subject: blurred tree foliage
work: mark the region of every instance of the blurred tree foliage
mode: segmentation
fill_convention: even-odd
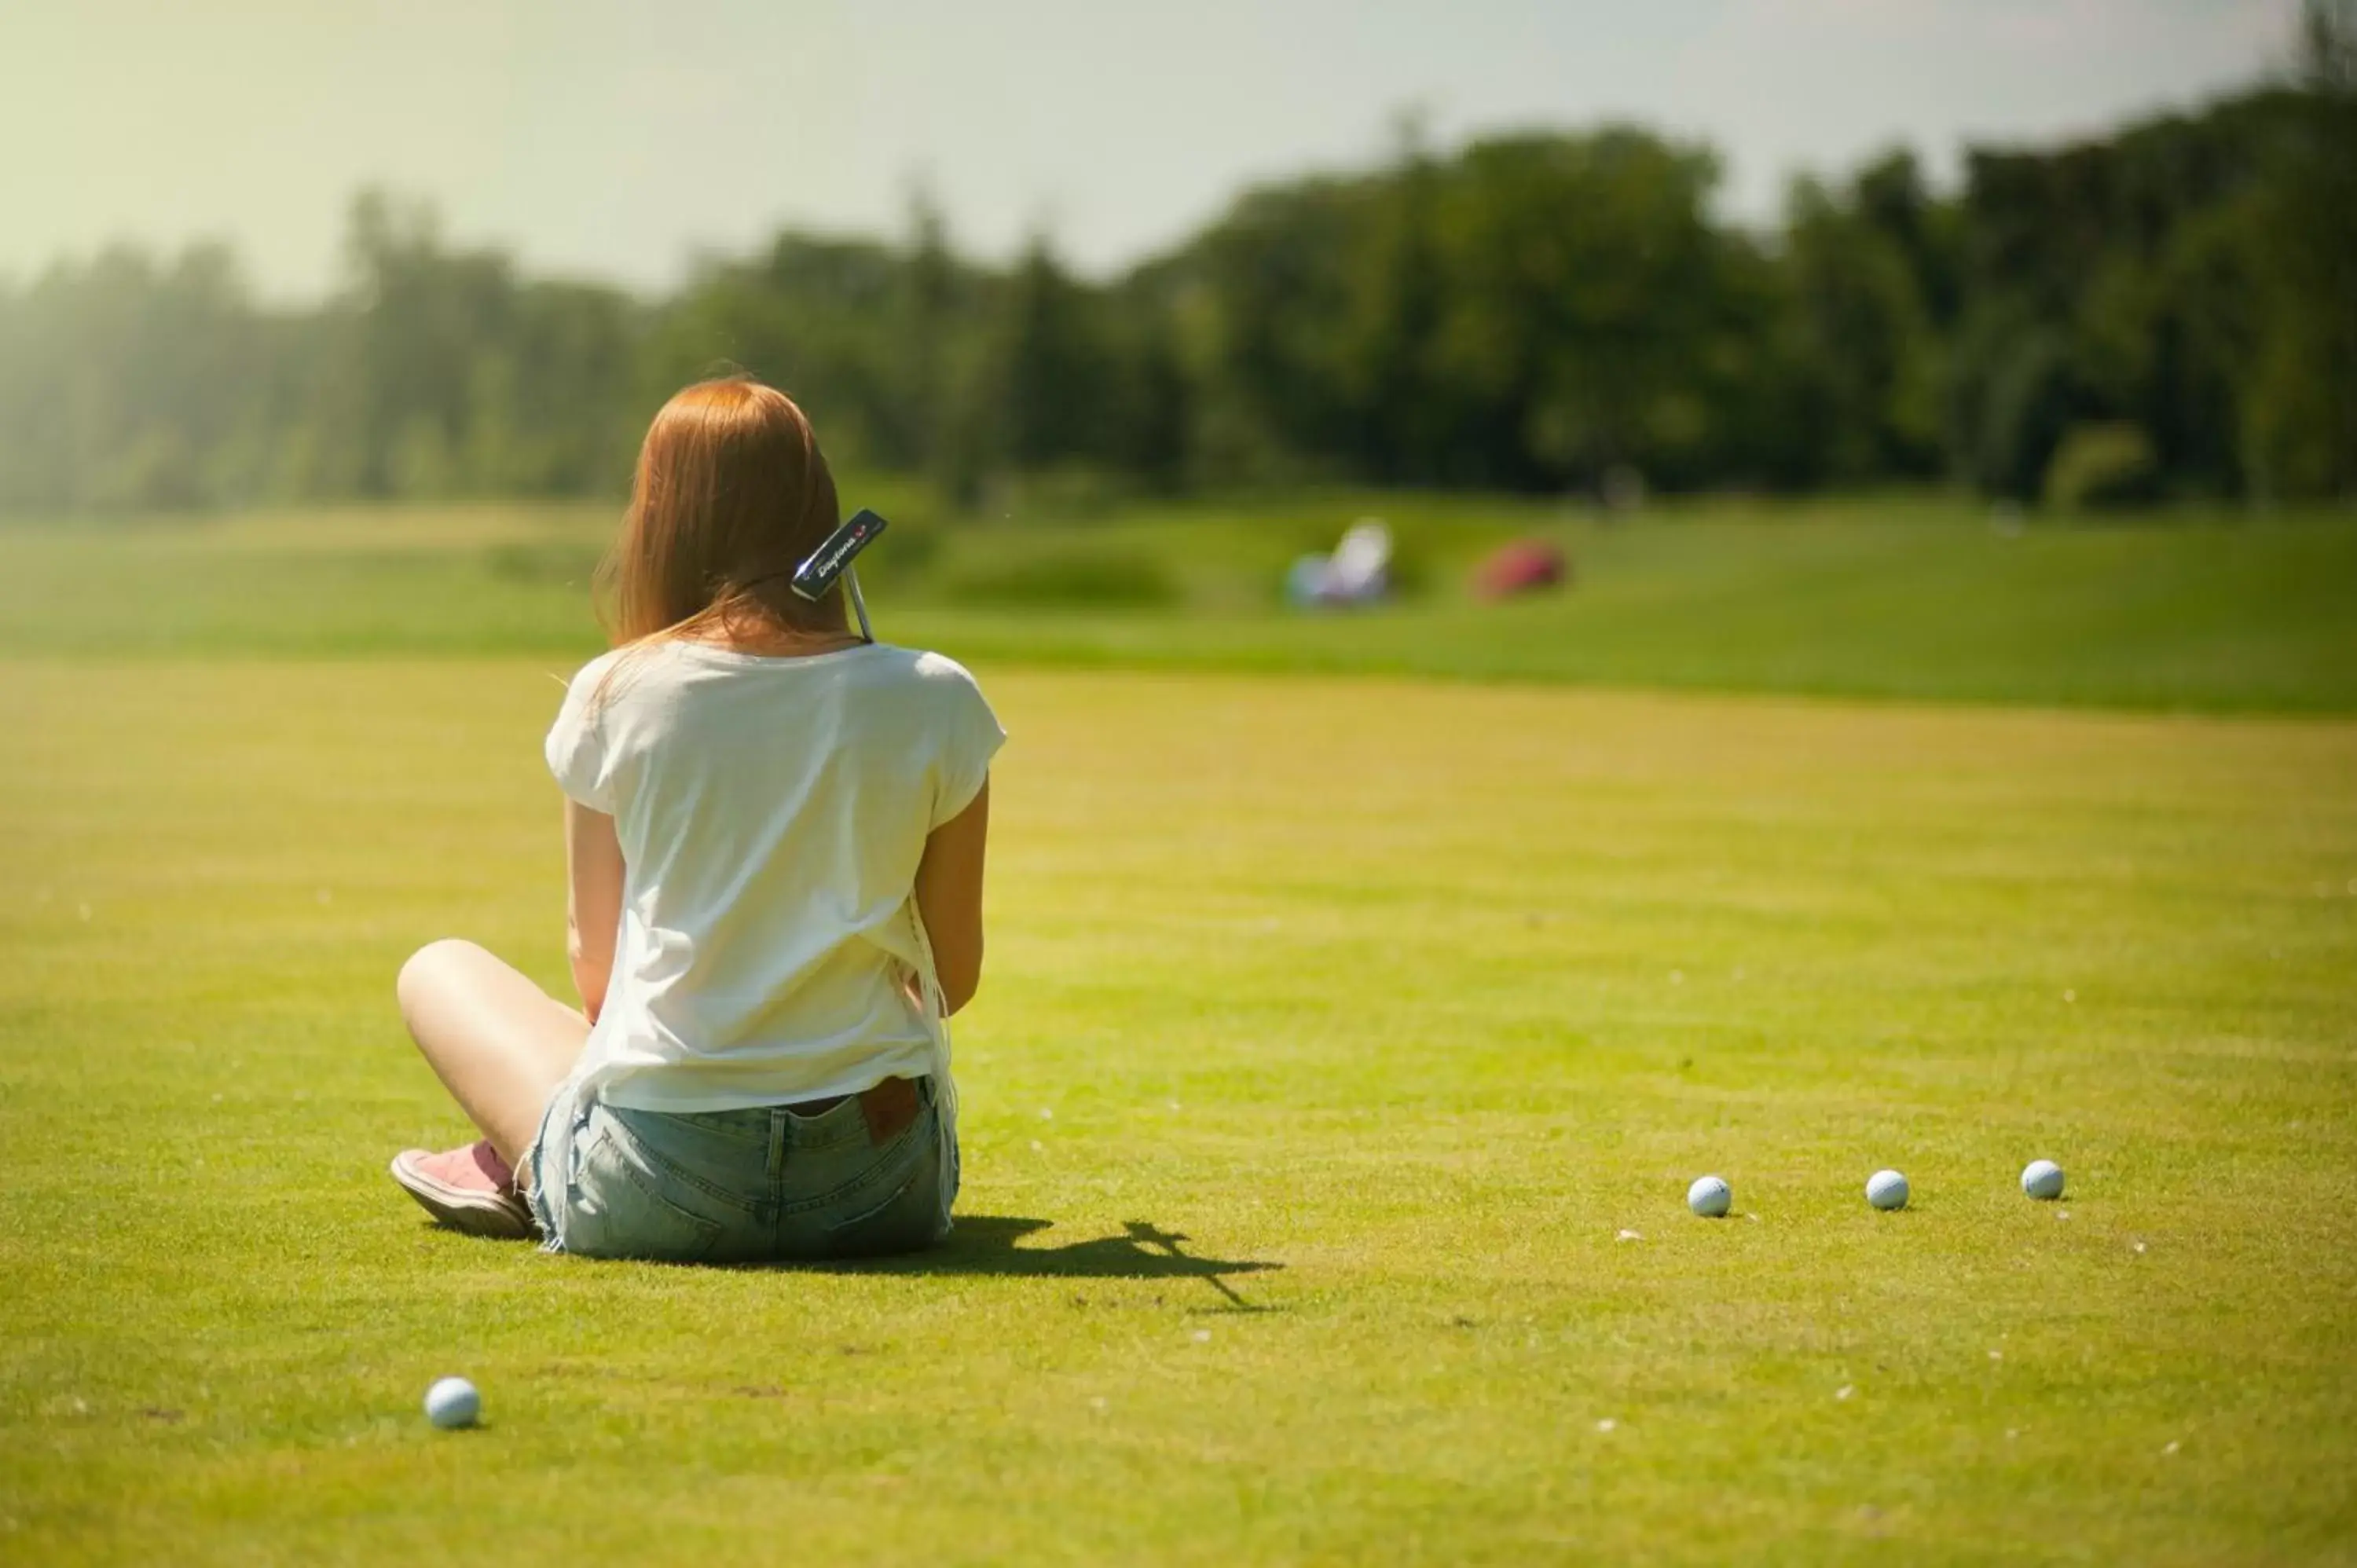
[[[1902,151],[1837,180],[1798,181],[1776,232],[1750,232],[1714,218],[1715,156],[1632,127],[1491,137],[1444,154],[1407,121],[1384,167],[1252,190],[1189,242],[1112,281],[1076,277],[1043,234],[1005,269],[960,257],[930,196],[919,192],[896,242],[781,233],[763,254],[707,260],[672,299],[521,274],[505,255],[448,244],[427,210],[371,192],[350,209],[345,284],[316,309],[264,307],[219,246],[163,259],[119,249],[0,288],[0,510],[70,512],[194,508],[296,499],[619,493],[646,418],[670,390],[714,370],[745,367],[807,401],[840,463],[931,475],[966,506],[1017,486],[1032,496],[1298,479],[1600,492],[1636,473],[1656,488],[1808,488],[1956,478],[2010,499],[2357,495],[2357,0],[2314,0],[2298,75],[2208,108],[2055,150],[1975,150],[1959,191],[1943,195]]]

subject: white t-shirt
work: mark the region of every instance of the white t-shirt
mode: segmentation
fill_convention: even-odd
[[[925,969],[912,886],[928,834],[973,801],[1005,735],[969,672],[945,657],[877,643],[807,657],[768,657],[673,639],[598,658],[575,678],[545,745],[550,768],[568,797],[613,817],[627,868],[616,957],[607,998],[574,1079],[608,1104],[669,1112],[737,1109],[855,1092],[891,1077],[935,1071],[933,1025],[903,988]]]

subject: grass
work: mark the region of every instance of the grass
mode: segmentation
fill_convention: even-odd
[[[881,624],[890,636],[996,662],[1064,666],[1434,675],[1483,680],[2199,712],[2357,713],[2357,518],[2298,513],[2273,521],[2197,511],[2133,523],[2038,526],[2004,533],[1957,503],[1908,497],[1796,506],[1696,502],[1612,526],[1523,502],[1477,498],[1333,496],[1135,509],[1091,523],[985,519],[930,528],[920,495],[877,494],[905,520],[866,568]],[[583,590],[611,518],[593,510],[507,508],[229,518],[210,522],[0,529],[0,654],[323,657],[514,653],[579,659],[597,646]],[[1286,562],[1377,509],[1392,519],[1420,594],[1381,613],[1303,618],[1274,602]],[[1580,578],[1571,592],[1496,609],[1469,603],[1459,588],[1470,563],[1504,538],[1537,533],[1564,544]]]
[[[952,1244],[913,1262],[790,1272],[590,1265],[437,1230],[382,1175],[393,1150],[464,1133],[393,1018],[390,975],[426,939],[468,934],[562,983],[556,800],[536,757],[560,673],[595,644],[578,588],[603,523],[581,511],[447,510],[0,533],[0,1562],[381,1563],[457,1551],[562,1562],[2347,1562],[2357,1550],[2357,784],[2356,531],[2333,520],[1992,532],[1938,503],[1689,510],[1610,531],[1500,502],[1388,502],[1429,593],[1383,615],[1297,621],[1265,603],[1271,572],[1367,505],[1345,499],[903,538],[873,575],[887,630],[973,660],[1016,736],[996,770],[990,978],[958,1031],[969,1180]],[[1535,528],[1571,543],[1583,584],[1560,600],[1480,612],[1448,587],[1489,542]],[[1071,563],[1150,563],[1178,601],[1163,611],[961,602],[961,583],[1068,602],[1095,581]],[[1566,689],[1562,682],[2231,712],[2227,716]],[[487,1428],[436,1434],[417,1402],[447,1371],[482,1386]],[[1734,1182],[1734,1219],[1692,1219],[1682,1193],[1705,1170]],[[2034,1155],[2067,1166],[2068,1199],[2033,1205],[2013,1185]],[[1883,1165],[1910,1175],[1913,1207],[1874,1215],[1860,1187]]]
[[[2081,715],[1295,679],[983,671],[1015,737],[998,769],[991,976],[960,1033],[969,1176],[958,1240],[920,1262],[786,1273],[584,1264],[434,1230],[381,1175],[393,1150],[463,1133],[392,1015],[393,967],[424,939],[468,933],[560,980],[554,798],[535,760],[556,660],[91,661],[41,658],[0,666],[0,1560],[369,1563],[462,1551],[538,1561],[1537,1562],[2333,1562],[2357,1541],[2357,726],[2340,723]],[[416,1411],[427,1382],[457,1370],[484,1389],[488,1427],[438,1435]],[[1695,1220],[1681,1195],[1706,1169],[1733,1180],[1737,1218]],[[2015,1174],[2041,1154],[2071,1171],[2062,1205],[2025,1201]],[[1884,1164],[1913,1179],[1913,1208],[1876,1216],[1858,1189]]]

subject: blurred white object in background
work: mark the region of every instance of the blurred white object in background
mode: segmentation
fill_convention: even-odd
[[[1381,518],[1361,518],[1347,530],[1332,558],[1329,576],[1330,596],[1344,602],[1365,602],[1382,598],[1389,589],[1388,572],[1393,552],[1393,540],[1386,523]]]
[[[1357,520],[1346,532],[1330,558],[1312,553],[1297,559],[1287,573],[1286,598],[1297,607],[1378,603],[1388,595],[1393,541],[1387,524],[1380,518]]]

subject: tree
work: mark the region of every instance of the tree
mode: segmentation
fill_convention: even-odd
[[[1868,165],[1846,189],[1805,178],[1796,182],[1786,209],[1785,250],[1808,374],[1807,396],[1823,433],[1816,478],[1853,485],[1888,476],[1922,478],[1936,472],[1943,458],[1942,313],[1953,301],[1953,265],[1945,209],[1926,191],[1912,156],[1900,150]]]
[[[2283,139],[2277,177],[2258,202],[2251,226],[2258,276],[2259,341],[2250,367],[2243,431],[2248,464],[2262,496],[2357,495],[2357,0],[2308,0],[2296,105]]]
[[[995,420],[1006,458],[1017,469],[1037,469],[1103,455],[1104,396],[1109,390],[1103,346],[1091,297],[1063,268],[1045,234],[1036,234],[1008,283],[996,355]]]

